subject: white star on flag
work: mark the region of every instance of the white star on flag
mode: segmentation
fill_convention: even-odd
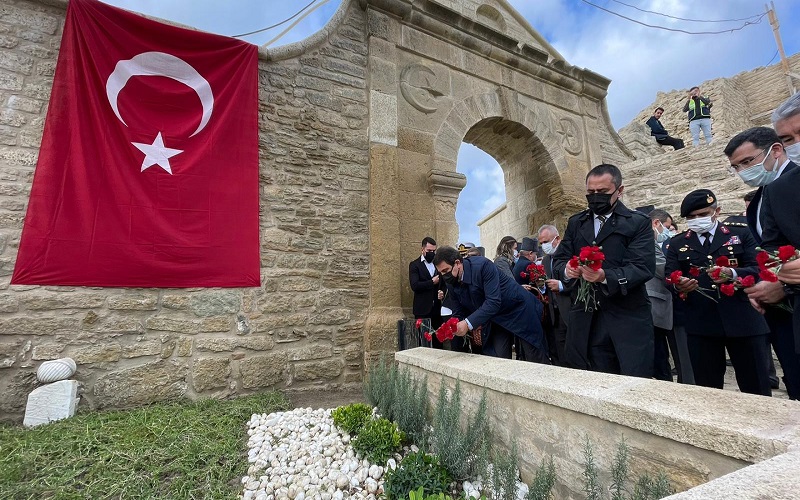
[[[168,173],[172,175],[171,167],[169,161],[170,158],[184,151],[165,147],[160,131],[154,140],[152,144],[139,143],[133,142],[134,146],[145,154],[141,169],[142,172],[154,165],[158,165]]]

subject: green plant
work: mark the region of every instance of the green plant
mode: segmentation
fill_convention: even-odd
[[[628,447],[623,438],[618,445],[617,451],[612,464],[612,480],[611,491],[612,493],[611,500],[625,500],[625,485],[627,481],[629,469],[628,466],[629,458]]]
[[[418,497],[424,497],[430,495],[447,493],[451,479],[449,473],[440,463],[438,457],[419,451],[408,454],[394,470],[387,470],[384,487],[384,491],[388,500],[396,500],[403,499],[408,495],[416,492]]]
[[[387,361],[387,356],[385,353],[380,356],[378,363],[371,366],[365,387],[365,397],[368,403],[377,408],[378,412],[382,417],[393,420],[392,408],[395,400],[395,385],[397,377],[397,369],[394,363]]]
[[[352,435],[357,434],[361,429],[372,417],[373,408],[363,403],[354,403],[349,405],[338,407],[332,411],[332,418],[335,425],[343,431]]]
[[[554,461],[552,455],[547,459],[543,458],[535,474],[533,481],[529,486],[529,490],[525,500],[549,500],[552,496],[552,490],[555,484],[556,477]]]
[[[594,460],[592,445],[587,435],[585,438],[583,451],[584,455],[584,469],[583,473],[584,481],[584,492],[585,490],[587,500],[601,500],[601,488],[599,483],[597,467]]]
[[[378,464],[383,464],[391,457],[392,453],[399,449],[401,444],[404,439],[404,435],[397,425],[385,418],[381,417],[376,419],[369,420],[364,426],[358,434],[352,441],[352,445],[355,451],[359,453],[370,462]]]
[[[654,481],[647,473],[643,473],[637,480],[631,500],[657,500],[673,494],[674,490],[672,489],[666,476],[662,470],[658,475]]]
[[[494,455],[491,479],[492,485],[491,499],[495,500],[515,500],[517,492],[517,481],[519,477],[518,460],[518,452],[516,442],[513,442],[511,452],[497,451]]]
[[[488,420],[486,412],[486,393],[483,394],[478,410],[472,417],[467,419],[467,427],[464,432],[460,431],[462,411],[460,402],[461,396],[460,383],[457,379],[451,398],[443,381],[440,388],[438,400],[434,414],[433,434],[431,438],[431,444],[441,462],[454,478],[460,481],[481,473],[485,472],[489,447],[489,435]]]
[[[413,378],[408,367],[398,373],[395,378],[394,395],[394,400],[391,406],[391,417],[413,442],[418,443],[424,446],[426,440],[426,432],[428,424],[428,417],[427,376],[420,381]]]

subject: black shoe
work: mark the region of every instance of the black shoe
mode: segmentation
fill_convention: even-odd
[[[780,386],[779,381],[777,378],[774,378],[770,377],[770,387],[773,389],[779,389]]]

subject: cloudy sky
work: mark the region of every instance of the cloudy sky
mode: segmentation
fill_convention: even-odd
[[[686,89],[707,79],[731,76],[743,71],[778,62],[777,50],[771,27],[766,16],[756,23],[737,30],[747,21],[697,22],[691,20],[711,21],[745,19],[754,23],[764,11],[765,0],[728,0],[716,2],[688,0],[509,0],[510,4],[573,65],[588,68],[612,80],[607,101],[613,125],[618,129],[624,126],[641,110],[651,105],[658,91]],[[103,0],[113,5],[178,22],[204,30],[225,35],[236,35],[260,29],[282,21],[294,14],[312,0],[226,0]],[[461,195],[457,215],[461,233],[460,240],[480,243],[475,223],[505,200],[502,170],[492,158],[472,146],[464,145],[460,152],[458,170],[466,174],[468,183]],[[800,37],[795,35],[800,24],[800,0],[774,0],[787,56],[800,51]],[[338,8],[341,0],[330,0],[299,23],[273,46],[297,41],[320,29]],[[287,25],[242,38],[258,45],[271,41]],[[694,35],[648,27],[603,11],[599,7],[612,11],[641,23],[692,32],[729,31],[721,34]],[[494,247],[495,242],[483,242],[484,246]]]

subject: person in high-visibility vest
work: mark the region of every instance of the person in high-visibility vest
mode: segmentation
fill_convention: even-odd
[[[692,136],[693,146],[698,146],[700,131],[702,129],[706,144],[710,145],[712,142],[710,109],[713,104],[708,97],[701,96],[699,87],[695,86],[690,89],[689,94],[689,98],[683,109],[683,111],[688,113],[689,125],[690,131]]]

